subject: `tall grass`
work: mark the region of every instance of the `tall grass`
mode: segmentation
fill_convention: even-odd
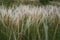
[[[15,6],[15,5],[11,7],[7,8],[6,7],[2,5],[1,7],[0,5],[0,40],[59,40],[60,38],[59,39],[60,35],[59,37],[60,33],[60,26],[59,28],[60,24],[60,7],[50,5],[44,6],[38,6],[40,7],[36,6],[26,5]],[[58,32],[59,32],[59,33],[58,34]]]

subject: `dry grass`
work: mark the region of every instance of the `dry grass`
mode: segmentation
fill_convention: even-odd
[[[57,34],[57,30],[60,30],[60,29],[57,29],[60,28],[59,26],[60,26],[60,7],[57,7],[57,6],[47,5],[47,6],[40,6],[39,8],[38,6],[31,6],[31,5],[20,5],[20,6],[12,6],[12,7],[6,8],[5,6],[0,6],[0,34],[2,34],[0,37],[3,35],[4,35],[3,38],[0,38],[0,40],[55,40],[56,39],[56,40],[59,40],[59,38],[55,38],[59,36],[56,36],[56,35],[59,35]],[[59,31],[60,32],[60,31]],[[60,35],[60,34],[59,34]],[[60,36],[59,37],[60,37]],[[6,38],[5,37],[6,37]],[[5,38],[5,39],[4,38]]]

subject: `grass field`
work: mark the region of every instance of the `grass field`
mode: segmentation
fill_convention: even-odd
[[[55,6],[51,5],[41,6],[27,5],[18,5],[20,6],[13,5],[12,7],[8,7],[8,9],[6,6],[2,5],[1,7],[0,5],[0,40],[60,40],[60,6]]]

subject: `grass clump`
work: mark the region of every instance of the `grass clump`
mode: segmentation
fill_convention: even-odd
[[[40,7],[36,6],[24,5],[22,5],[18,6],[14,6],[7,8],[3,6],[4,7],[0,6],[0,33],[1,37],[0,35],[0,40],[59,40],[60,38],[59,39],[60,36],[57,35],[60,35],[58,32],[60,32],[59,29],[60,31],[59,27],[60,29],[59,25],[60,27],[60,13],[59,15],[60,11],[59,7],[60,9],[60,7],[50,5],[46,6],[41,6],[43,7],[39,6]]]

